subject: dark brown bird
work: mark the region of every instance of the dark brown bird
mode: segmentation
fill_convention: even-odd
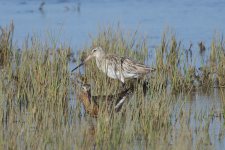
[[[132,88],[129,88],[117,94],[113,95],[106,95],[92,96],[91,93],[91,88],[90,84],[81,84],[82,90],[78,97],[81,102],[83,103],[85,110],[90,116],[94,117],[98,117],[99,111],[100,110],[99,105],[100,102],[104,102],[106,103],[108,108],[110,107],[109,111],[110,110],[115,110],[115,112],[119,112],[121,109],[123,104],[128,96],[133,92]]]

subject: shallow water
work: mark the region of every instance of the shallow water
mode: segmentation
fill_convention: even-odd
[[[184,112],[184,116],[190,116],[190,120],[185,120],[189,127],[189,128],[188,132],[192,133],[193,142],[194,141],[198,138],[202,136],[200,134],[199,136],[200,130],[205,129],[209,133],[208,138],[208,142],[207,144],[216,146],[213,148],[218,149],[223,149],[225,145],[225,137],[223,136],[222,135],[224,128],[223,108],[223,104],[221,100],[221,97],[224,92],[224,90],[214,89],[210,92],[207,93],[200,91],[195,92],[185,95],[178,96],[181,101],[175,104],[175,110],[173,113],[172,121],[175,129],[174,131],[174,135],[176,135],[177,130],[183,129],[182,128],[179,123],[181,119],[182,121],[181,117],[177,116],[178,112],[182,111]],[[175,121],[175,118],[178,118],[179,121]],[[192,148],[193,149],[195,149],[194,144]],[[207,124],[208,122],[208,126],[206,126]],[[173,136],[172,139],[174,138]]]
[[[60,0],[55,0],[47,1],[42,10],[39,11],[40,1],[36,0],[9,0],[0,2],[0,26],[7,26],[12,19],[15,24],[15,29],[14,40],[18,42],[20,48],[24,40],[27,36],[36,34],[43,38],[47,34],[52,34],[68,44],[75,50],[80,49],[91,42],[90,34],[94,36],[99,32],[98,28],[107,25],[117,26],[119,22],[123,30],[133,32],[137,29],[142,34],[148,36],[149,40],[150,50],[154,49],[155,45],[159,44],[163,33],[167,27],[171,27],[175,32],[178,38],[181,40],[187,48],[191,41],[194,45],[194,52],[197,53],[197,43],[201,41],[205,42],[207,49],[216,31],[224,35],[225,29],[225,1],[221,0],[200,0],[196,1],[192,0],[163,0],[159,1],[153,0],[149,1],[145,0],[134,0],[130,1],[126,0],[98,0],[94,1],[88,0],[84,1]],[[223,149],[225,145],[225,138],[219,136],[220,132],[224,127],[224,119],[221,114],[223,110],[223,106],[219,92],[219,90],[215,90],[208,95],[198,92],[179,97],[184,100],[173,105],[178,108],[182,108],[185,113],[185,110],[191,110],[190,131],[195,132],[193,139],[194,140],[198,137],[196,129],[206,120],[196,120],[196,114],[202,114],[207,120],[211,118],[209,130],[209,142],[214,145],[216,149]],[[179,128],[179,122],[173,121],[174,127],[174,134],[176,138],[176,132]],[[70,105],[75,105],[74,99]],[[176,111],[174,111],[174,119],[176,116]],[[171,143],[174,142],[172,137]],[[209,113],[214,112],[214,114]]]

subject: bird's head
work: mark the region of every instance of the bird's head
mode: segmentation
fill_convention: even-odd
[[[89,92],[91,89],[91,88],[90,84],[84,84],[81,86],[83,91],[85,92]]]
[[[84,64],[91,59],[95,57],[98,58],[105,55],[105,54],[104,50],[100,47],[95,47],[97,48],[92,49],[90,54],[84,59],[85,60],[70,72],[72,72]]]

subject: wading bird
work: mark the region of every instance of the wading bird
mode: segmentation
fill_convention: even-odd
[[[102,71],[109,77],[114,79],[118,79],[123,83],[124,83],[126,78],[137,78],[141,77],[146,74],[147,74],[156,70],[155,68],[148,67],[142,64],[138,63],[134,61],[129,58],[116,56],[117,55],[107,55],[104,50],[100,47],[96,47],[98,48],[94,48],[84,61],[75,68],[72,71],[72,72],[81,66],[89,60],[95,57],[96,61],[97,67]]]
[[[111,110],[113,113],[113,111],[118,112],[121,110],[123,104],[128,96],[133,92],[133,88],[130,88],[123,91],[117,94],[113,95],[106,95],[92,96],[91,93],[91,88],[90,84],[80,84],[82,89],[82,90],[78,97],[81,102],[83,103],[85,111],[91,116],[93,117],[97,117],[99,113],[100,110],[99,105],[100,102],[106,103],[108,105],[105,107],[110,108],[106,110]]]

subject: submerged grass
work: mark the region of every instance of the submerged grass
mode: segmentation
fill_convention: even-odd
[[[224,87],[224,42],[222,39],[213,41],[210,51],[210,57],[208,62],[204,62],[199,70],[194,66],[189,64],[190,56],[173,34],[169,36],[165,33],[163,36],[161,44],[155,49],[156,57],[156,63],[152,65],[157,68],[157,72],[149,77],[146,77],[140,81],[129,81],[127,86],[134,83],[135,90],[129,99],[122,108],[121,112],[110,114],[103,110],[103,104],[99,106],[102,111],[97,119],[92,118],[85,114],[80,103],[75,97],[79,94],[80,88],[76,86],[74,81],[81,77],[83,81],[92,85],[92,95],[105,95],[118,93],[122,88],[120,82],[110,79],[97,69],[94,61],[90,61],[84,68],[84,75],[77,74],[74,78],[71,74],[69,68],[70,63],[69,58],[71,54],[71,49],[63,43],[58,48],[59,43],[43,43],[37,38],[33,37],[32,41],[26,40],[24,48],[19,51],[12,46],[12,26],[11,29],[1,29],[8,32],[1,33],[1,51],[2,68],[0,71],[0,117],[2,121],[0,125],[1,134],[0,143],[0,147],[7,149],[188,149],[191,147],[195,149],[208,149],[215,148],[217,138],[212,139],[210,126],[213,125],[212,120],[216,118],[214,108],[207,111],[193,111],[191,107],[187,107],[187,101],[192,98],[186,95],[187,91],[191,94],[193,90],[199,90],[211,89],[211,87]],[[125,33],[118,28],[106,28],[94,39],[91,47],[85,49],[86,54],[92,48],[96,46],[102,46],[107,52],[130,57],[143,63],[148,59],[148,47],[146,39],[140,38],[136,32],[133,34]],[[224,142],[224,131],[220,129],[219,136]],[[147,82],[148,89],[144,92],[142,83]],[[220,121],[219,126],[222,126],[223,121]],[[85,57],[84,53],[79,57]],[[224,102],[224,96],[220,99]],[[206,91],[210,94],[210,90]]]

